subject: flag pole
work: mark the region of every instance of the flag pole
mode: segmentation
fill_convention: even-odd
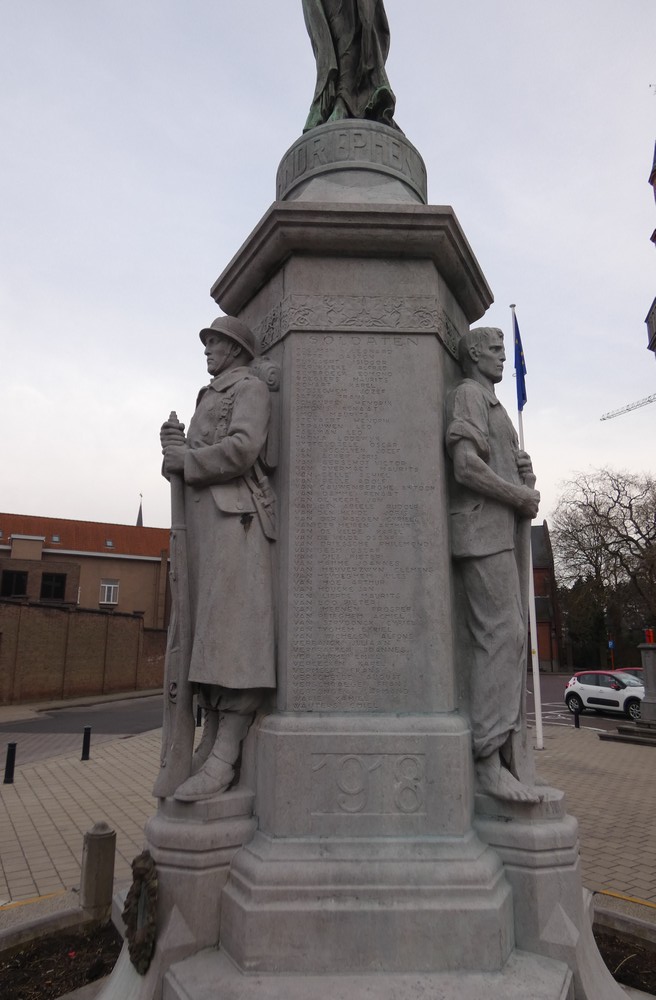
[[[529,521],[528,542],[528,600],[529,626],[531,649],[531,656],[536,732],[536,750],[544,750],[542,711],[536,617],[531,533]],[[518,381],[521,375],[521,397],[519,381],[517,386],[518,408],[518,420],[519,442],[521,450],[525,450],[523,419],[522,409],[526,398],[525,393],[524,378],[525,370],[518,326],[515,313],[516,305],[511,303],[513,335],[515,350],[515,373]],[[518,353],[517,349],[518,339],[520,344],[519,359],[523,368],[520,374],[517,369]]]

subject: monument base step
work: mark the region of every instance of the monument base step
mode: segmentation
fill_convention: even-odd
[[[656,746],[656,731],[653,735],[646,731],[630,730],[626,727],[620,727],[614,732],[610,731],[597,734],[602,741],[616,742],[647,746]]]
[[[574,1000],[574,986],[571,972],[564,963],[515,950],[501,972],[495,973],[450,972],[446,973],[414,974],[324,975],[243,975],[223,952],[208,949],[172,967],[164,980],[163,1000],[216,1000],[219,983],[221,1000],[420,1000],[545,1000]]]

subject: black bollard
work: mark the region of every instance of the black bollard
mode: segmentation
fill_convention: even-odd
[[[197,707],[196,720],[196,727],[202,727],[202,715],[203,709],[199,704]]]
[[[580,714],[578,710],[574,710],[574,724],[575,728],[579,729],[580,727]]]
[[[85,726],[84,729],[83,744],[81,761],[86,761],[90,759],[90,750],[91,728],[90,726]]]
[[[4,784],[12,784],[14,780],[14,773],[16,753],[16,748],[17,744],[14,742],[7,743],[7,751],[4,778]]]

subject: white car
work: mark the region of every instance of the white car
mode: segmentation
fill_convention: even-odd
[[[641,703],[645,695],[645,689],[640,680],[625,672],[599,671],[581,671],[572,676],[566,686],[564,698],[570,712],[579,713],[586,709],[616,712],[621,712],[635,721],[641,718]]]

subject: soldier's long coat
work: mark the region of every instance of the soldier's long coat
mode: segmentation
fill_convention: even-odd
[[[195,412],[188,429],[184,473],[191,616],[193,638],[189,678],[193,682],[219,685],[236,689],[275,686],[273,586],[272,581],[272,541],[275,536],[273,495],[257,459],[267,437],[271,405],[267,386],[247,368],[240,367],[218,375],[199,395]]]

